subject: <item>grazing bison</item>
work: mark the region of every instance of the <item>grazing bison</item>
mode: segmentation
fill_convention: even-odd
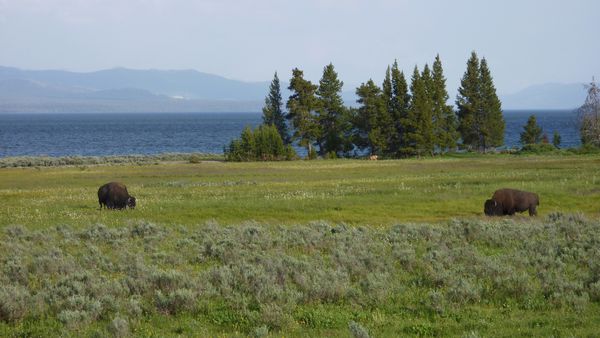
[[[513,215],[517,212],[523,212],[528,210],[530,216],[537,215],[536,207],[539,205],[539,196],[535,193],[511,189],[501,189],[496,191],[495,191],[491,199],[486,200],[484,207],[484,211],[487,216],[492,216]]]
[[[109,209],[123,209],[127,207],[134,209],[136,205],[136,201],[135,197],[129,195],[126,187],[124,184],[117,182],[110,182],[100,187],[98,191],[98,197],[100,208],[101,210],[103,206]]]

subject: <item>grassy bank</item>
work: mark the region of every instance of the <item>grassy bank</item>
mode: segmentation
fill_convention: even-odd
[[[350,336],[351,332],[367,332],[374,336],[594,336],[600,329],[597,319],[600,314],[600,223],[577,215],[552,214],[546,220],[518,221],[511,219],[456,221],[435,225],[400,224],[384,228],[335,225],[319,222],[291,227],[256,224],[229,226],[207,223],[192,227],[155,225],[146,221],[115,228],[98,225],[76,228],[61,225],[41,230],[31,230],[16,226],[4,228],[0,237],[0,336],[120,336],[133,335],[142,337],[231,335],[320,336]]]
[[[443,221],[453,217],[482,217],[483,202],[498,188],[510,187],[538,192],[541,200],[539,211],[542,216],[552,212],[583,212],[592,216],[600,215],[600,156],[498,156],[465,158],[419,159],[385,161],[343,160],[278,162],[274,163],[164,162],[148,165],[86,165],[66,167],[8,168],[0,169],[0,226],[21,225],[31,228],[42,228],[63,224],[77,227],[100,223],[110,227],[138,220],[170,224],[199,224],[211,219],[223,224],[238,224],[249,220],[272,224],[291,224],[322,220],[335,223],[366,225],[391,225],[401,221],[428,222]],[[98,211],[97,190],[100,185],[113,180],[123,181],[139,202],[135,211],[111,212]]]
[[[185,162],[198,163],[203,160],[224,160],[223,155],[217,154],[191,153],[163,153],[165,154],[147,155],[124,155],[102,156],[66,156],[62,157],[40,156],[28,156],[8,157],[0,158],[0,168],[21,167],[45,167],[68,166],[105,165],[132,165],[155,164],[162,162]]]

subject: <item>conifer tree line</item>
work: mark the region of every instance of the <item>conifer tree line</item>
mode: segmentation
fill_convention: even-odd
[[[263,110],[263,124],[271,125],[278,131],[284,145],[295,143],[306,148],[309,158],[326,157],[354,156],[358,153],[378,155],[383,158],[401,158],[415,156],[430,156],[454,151],[460,147],[470,150],[482,151],[503,145],[505,124],[493,80],[485,58],[479,59],[476,53],[472,52],[458,90],[455,109],[447,103],[449,98],[441,58],[437,55],[431,67],[427,64],[421,70],[415,66],[410,77],[410,86],[403,71],[399,69],[397,61],[386,69],[383,82],[380,86],[370,79],[356,88],[358,108],[346,107],[341,96],[344,83],[339,78],[332,63],[325,66],[319,83],[315,84],[304,78],[304,72],[297,68],[293,69],[288,89],[292,92],[284,107],[278,74],[274,74]]]

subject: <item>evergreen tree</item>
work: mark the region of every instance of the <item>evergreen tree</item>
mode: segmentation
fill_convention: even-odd
[[[393,88],[391,78],[391,71],[389,66],[387,67],[382,87],[382,93],[384,100],[385,101],[387,110],[391,113],[393,109]]]
[[[382,87],[382,96],[384,101],[391,125],[387,126],[382,126],[382,130],[385,134],[384,137],[388,143],[385,147],[385,151],[383,155],[395,157],[397,154],[399,139],[398,130],[396,124],[397,106],[397,102],[394,91],[394,82],[392,79],[390,66],[387,67]],[[395,64],[396,69],[397,71],[397,64]]]
[[[467,68],[461,80],[461,85],[458,90],[456,104],[458,111],[458,130],[461,136],[463,145],[471,148],[478,147],[480,143],[481,125],[482,121],[477,117],[479,108],[481,104],[479,61],[477,54],[473,51],[470,58],[467,63]]]
[[[433,120],[433,105],[431,97],[433,82],[429,66],[426,64],[419,80],[413,87],[414,92],[412,94],[411,109],[413,109],[417,117],[417,140],[416,147],[418,155],[428,154],[433,155],[434,151],[435,142]]]
[[[240,137],[241,145],[241,157],[246,161],[254,160],[256,151],[256,144],[253,131],[248,125],[243,130]]]
[[[528,119],[527,123],[524,127],[524,131],[520,135],[520,142],[522,145],[535,144],[540,143],[542,136],[543,131],[541,127],[537,124],[535,115],[531,115]]]
[[[280,87],[280,83],[277,72],[275,72],[274,77],[269,88],[269,93],[265,99],[265,104],[262,110],[263,112],[263,124],[269,125],[270,124],[275,125],[285,144],[290,144],[290,139],[284,113],[282,110],[283,105]]]
[[[433,71],[432,75],[433,79],[432,91],[431,95],[433,107],[433,116],[435,143],[441,151],[447,151],[455,148],[459,136],[456,130],[456,116],[451,105],[446,105],[449,97],[446,87],[446,80],[443,74],[443,69],[439,55],[437,55],[433,64]]]
[[[225,156],[227,161],[253,161],[260,160],[264,161],[279,160],[290,160],[296,157],[295,152],[290,144],[285,146],[281,137],[275,126],[271,124],[267,125],[263,124],[253,131],[250,127],[245,127],[239,139],[235,139],[231,141],[228,148],[225,148]]]
[[[241,145],[241,141],[238,139],[234,139],[230,142],[229,147],[224,148],[225,159],[228,161],[244,161],[241,150],[242,146]]]
[[[467,63],[467,69],[461,81],[461,85],[456,103],[457,104],[459,121],[458,129],[462,138],[463,145],[485,151],[487,148],[501,146],[504,142],[504,134],[505,124],[502,113],[500,101],[497,96],[496,91],[491,74],[487,65],[487,61],[483,58],[480,63],[476,53],[472,52],[471,56]]]
[[[317,141],[320,155],[323,156],[327,153],[334,153],[336,154],[345,150],[344,134],[348,128],[344,115],[346,110],[343,104],[341,94],[343,82],[339,80],[333,65],[331,63],[324,68],[322,77],[319,84],[319,87],[316,93],[319,102],[317,112],[317,118],[321,131],[320,136]]]
[[[401,145],[400,152],[402,156],[410,156],[418,154],[417,145],[420,144],[419,125],[419,107],[417,103],[421,102],[422,98],[425,94],[425,90],[421,80],[421,76],[417,67],[415,66],[411,80],[410,90],[412,95],[408,104],[408,108],[405,116],[400,120],[403,130],[403,141]]]
[[[357,135],[356,136],[355,144],[361,148],[369,148],[371,154],[376,154],[381,155],[386,151],[389,143],[385,135],[389,135],[387,129],[391,127],[391,119],[387,111],[386,103],[381,90],[371,79],[365,84],[364,82],[356,91],[358,98],[357,102],[362,105],[358,109],[355,123]]]
[[[560,134],[556,131],[554,131],[553,138],[553,142],[552,140],[553,145],[557,148],[560,148],[561,138]]]
[[[491,147],[497,147],[504,144],[504,139],[505,123],[501,107],[501,103],[496,93],[496,89],[493,83],[493,80],[485,58],[482,58],[480,65],[480,91],[481,95],[480,108],[478,112],[480,116],[481,126],[481,134],[479,146],[484,149]]]
[[[410,100],[410,96],[408,92],[408,86],[403,72],[400,71],[396,60],[395,60],[391,70],[392,94],[392,107],[390,111],[390,115],[393,122],[394,128],[393,136],[390,141],[390,151],[397,156],[401,156],[401,149],[407,149],[407,144],[405,134],[405,129],[402,121],[406,119]]]
[[[292,70],[292,78],[288,89],[293,92],[287,102],[288,113],[287,118],[290,119],[295,130],[293,137],[298,140],[300,145],[306,147],[309,155],[313,153],[312,145],[321,136],[321,130],[316,117],[315,112],[318,107],[318,101],[315,95],[318,86],[303,78],[303,71],[296,68]]]
[[[263,124],[254,131],[255,144],[255,155],[256,159],[265,161],[268,160],[277,160],[285,157],[286,149],[282,139],[276,127],[272,124],[268,125]]]

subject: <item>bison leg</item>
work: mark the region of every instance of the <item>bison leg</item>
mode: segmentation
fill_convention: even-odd
[[[537,216],[537,211],[535,206],[533,205],[529,207],[529,216]]]

